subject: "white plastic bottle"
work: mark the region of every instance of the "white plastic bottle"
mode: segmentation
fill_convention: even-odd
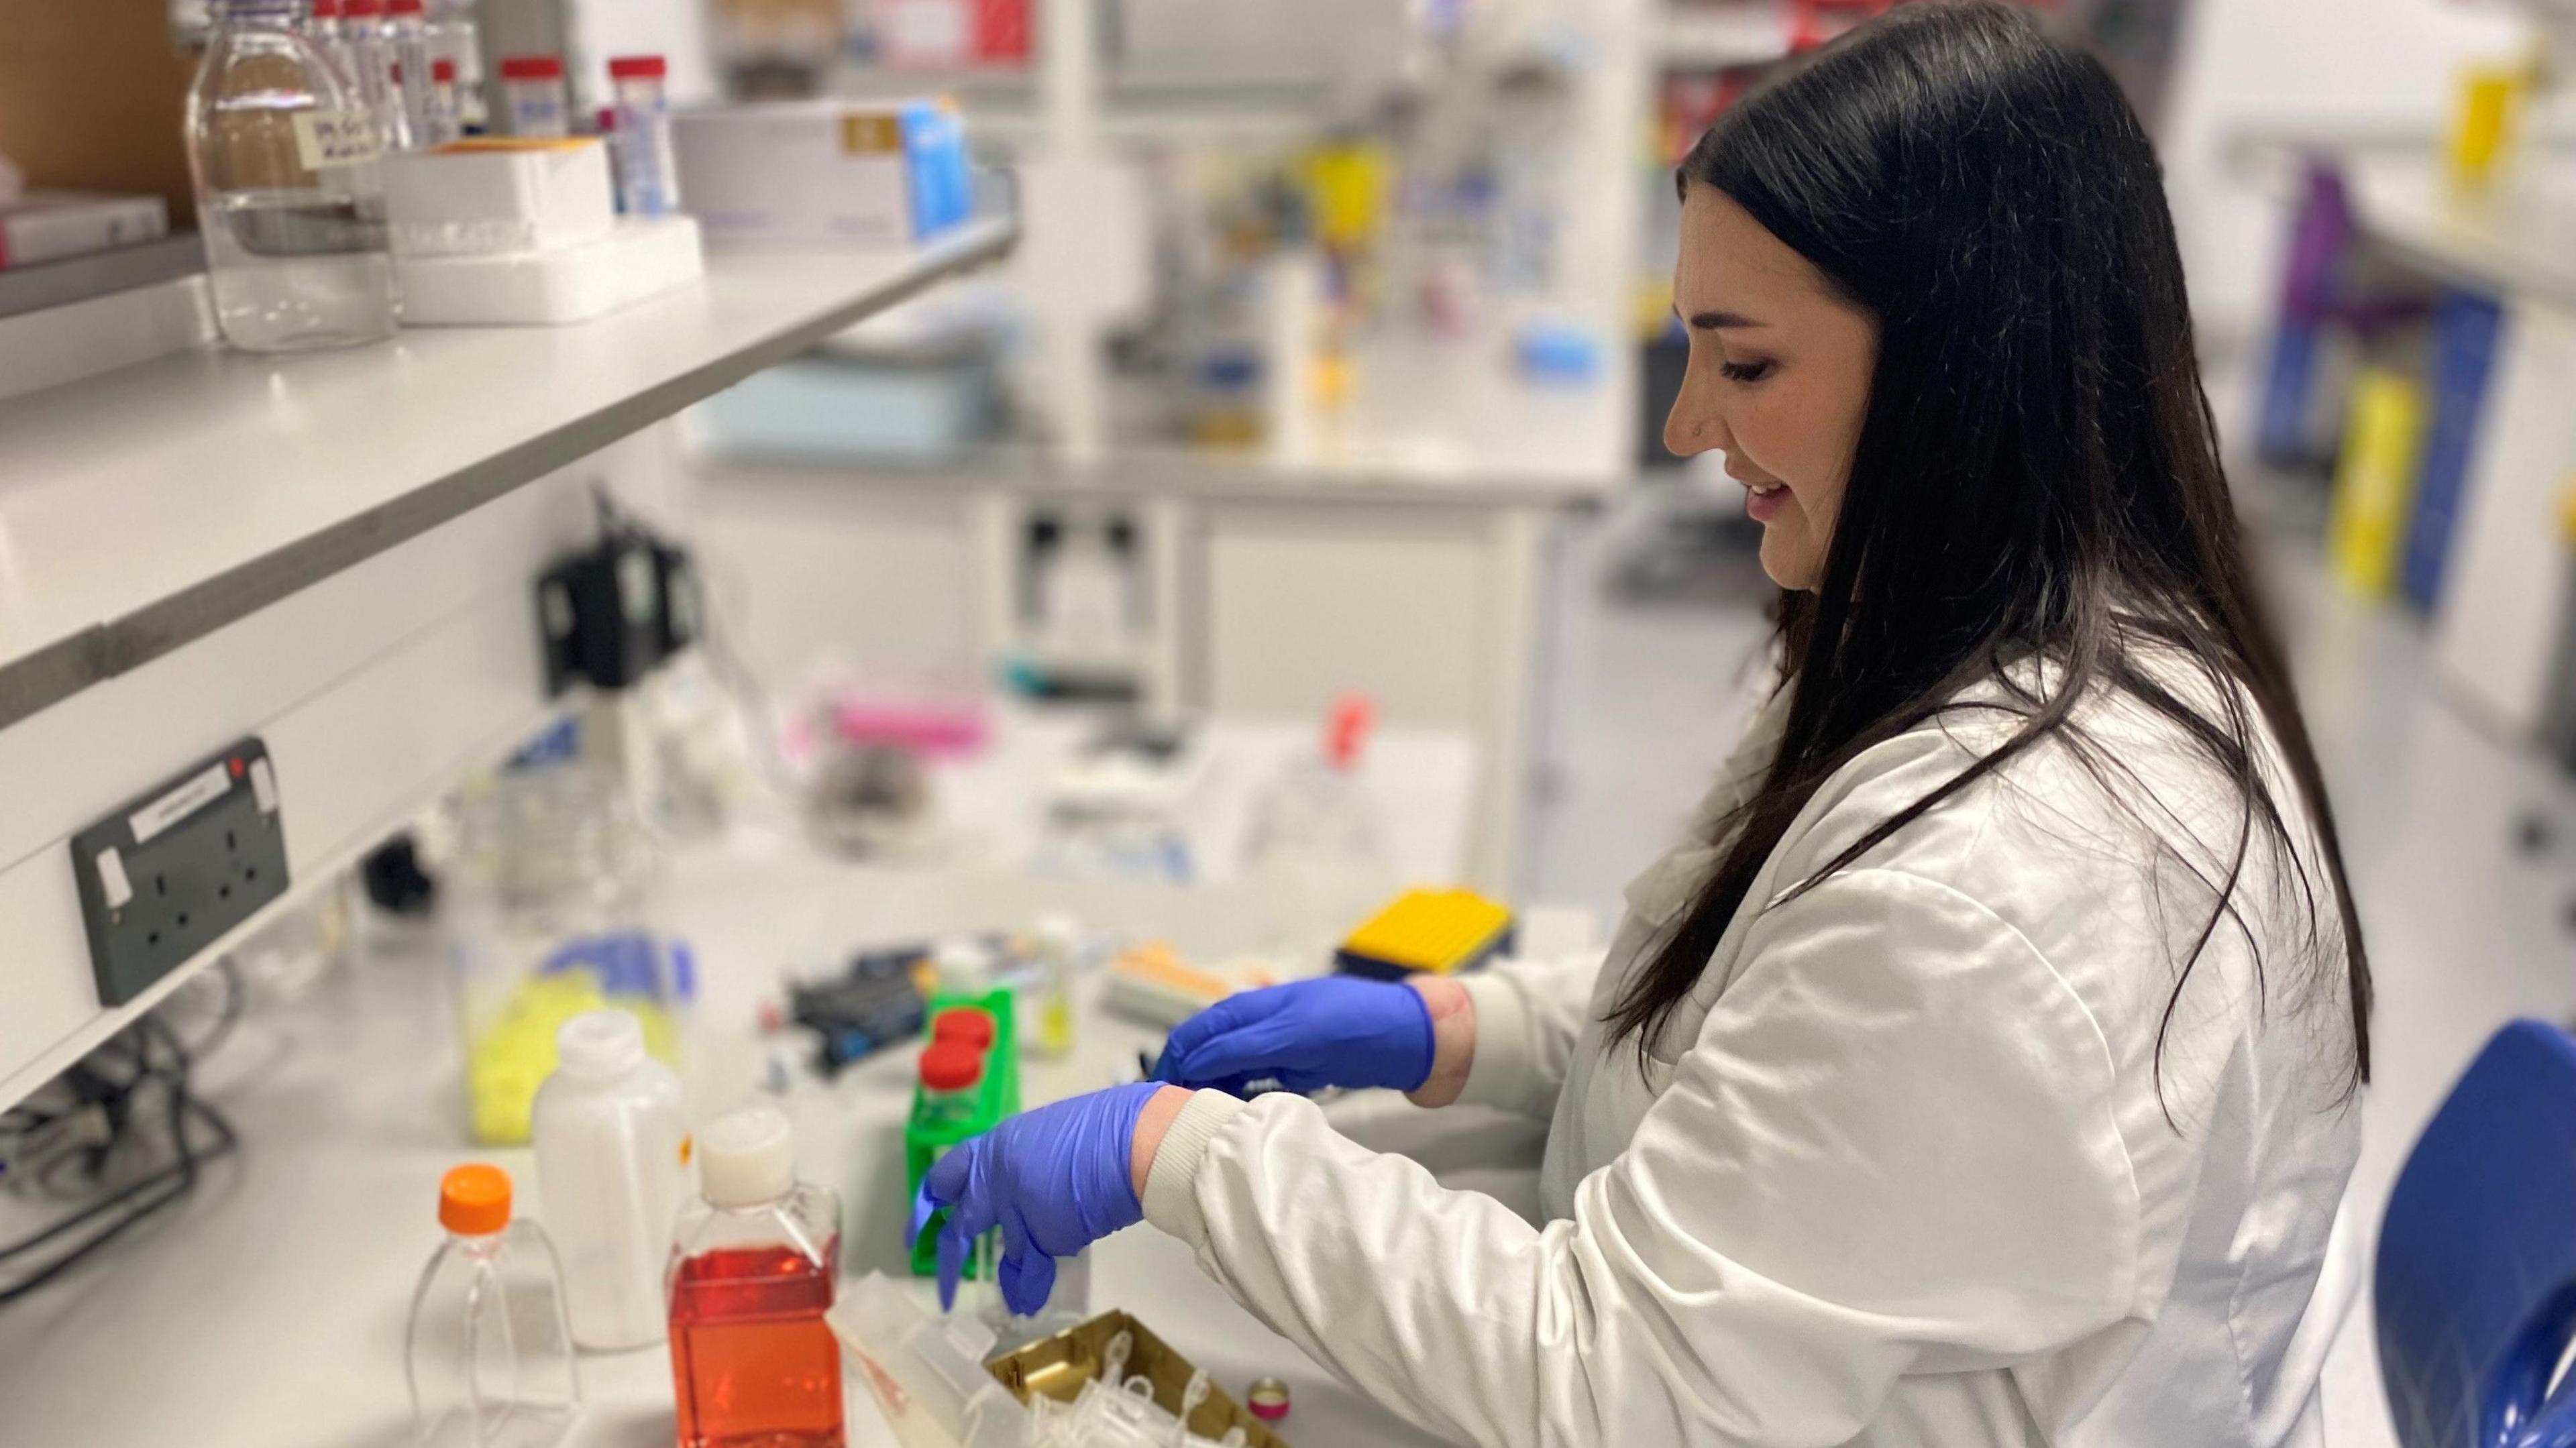
[[[511,1220],[511,1179],[497,1167],[476,1164],[453,1168],[442,1180],[439,1219],[450,1235],[431,1260],[415,1293],[406,1341],[408,1383],[413,1406],[416,1448],[546,1448],[562,1439],[579,1411],[579,1394],[562,1295],[562,1271],[547,1235],[533,1220]]]
[[[684,1186],[682,1088],[674,1072],[648,1055],[640,1022],[624,1010],[609,1008],[584,1013],[563,1024],[557,1035],[557,1066],[536,1096],[532,1117],[536,1164],[546,1215],[563,1259],[573,1339],[583,1349],[617,1351],[658,1343],[667,1331],[664,1283],[669,1244]]]
[[[993,958],[991,949],[979,939],[963,937],[940,942],[933,956],[937,988],[941,993],[961,997],[979,997],[993,990]]]

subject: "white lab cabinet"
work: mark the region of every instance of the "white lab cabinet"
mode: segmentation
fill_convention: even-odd
[[[1205,458],[1132,461],[1095,480],[1067,477],[1033,454],[943,470],[876,470],[697,459],[691,517],[710,556],[723,628],[775,688],[823,678],[891,688],[987,679],[1013,659],[1053,662],[1032,632],[1026,576],[1029,527],[1038,520],[1115,518],[1135,530],[1140,601],[1131,649],[1074,663],[1124,666],[1152,709],[1316,725],[1339,695],[1368,693],[1389,725],[1460,731],[1473,741],[1477,757],[1469,862],[1474,884],[1505,893],[1516,887],[1532,754],[1539,607],[1555,518],[1596,498],[1606,485],[1578,478],[1427,484],[1334,481]]]

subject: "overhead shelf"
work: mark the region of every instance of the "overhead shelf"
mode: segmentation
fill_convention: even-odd
[[[2566,243],[2576,232],[2576,170],[2509,179],[2486,189],[2464,189],[2453,184],[2434,161],[2368,158],[2348,161],[2346,174],[2360,228],[2376,242],[2437,277],[2504,297],[2521,296],[2576,308],[2576,254]]]
[[[1666,67],[1716,69],[1762,64],[1783,59],[1789,52],[1789,25],[1783,6],[1758,0],[1722,0],[1712,4],[1671,4],[1664,6],[1656,24],[1654,52]]]
[[[1126,72],[1109,75],[1104,84],[1100,125],[1103,136],[1119,143],[1242,141],[1272,140],[1310,134],[1326,127],[1336,114],[1338,90],[1326,82],[1253,76],[1231,79],[1176,73]],[[836,71],[830,86],[835,95],[858,100],[885,100],[938,94],[955,99],[964,111],[970,132],[1020,147],[1043,142],[1046,135],[1034,73],[1026,67],[985,66],[944,69],[898,69],[852,66]]]
[[[713,477],[740,472],[837,478],[863,476],[895,484],[966,477],[1037,491],[1097,489],[1134,494],[1497,506],[1564,506],[1599,501],[1629,480],[1634,419],[1626,392],[1608,375],[1573,383],[1533,382],[1511,373],[1499,342],[1442,343],[1416,338],[1374,338],[1354,358],[1355,385],[1345,406],[1311,417],[1297,435],[1237,449],[1115,438],[1097,466],[1078,467],[1041,442],[1005,442],[972,450],[953,464],[910,464],[737,452],[719,432],[702,431],[703,471]]]
[[[704,283],[568,328],[407,329],[392,343],[343,352],[273,359],[220,349],[195,350],[0,403],[0,730],[392,548],[716,393],[950,274],[1003,256],[1017,239],[1015,220],[978,221],[933,242],[906,250],[714,253]]]

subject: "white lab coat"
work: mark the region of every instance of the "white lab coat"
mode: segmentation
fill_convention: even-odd
[[[1465,1097],[1550,1118],[1540,1225],[1337,1134],[1308,1100],[1198,1092],[1160,1145],[1143,1207],[1251,1312],[1381,1403],[1447,1438],[1497,1445],[2258,1445],[2315,1439],[2314,1351],[2292,1352],[2358,1140],[2339,935],[2310,824],[2273,760],[2278,798],[2317,891],[2322,972],[2309,974],[2306,902],[2258,833],[2237,898],[2246,929],[2220,925],[2167,1020],[2176,969],[2214,898],[2191,869],[2222,872],[2237,832],[2233,795],[2160,723],[2130,702],[2097,698],[2082,707],[2143,827],[2060,745],[2024,754],[1798,899],[1740,911],[1642,1074],[1629,1042],[1604,1049],[1603,1010],[1714,861],[1711,825],[1749,790],[1777,743],[1779,703],[1763,708],[1681,846],[1637,879],[1607,961],[1502,966],[1469,980],[1478,1034]],[[1974,716],[1918,729],[1869,751],[1827,783],[1784,836],[1747,898],[1772,902],[1850,842],[1993,746],[2005,723]]]

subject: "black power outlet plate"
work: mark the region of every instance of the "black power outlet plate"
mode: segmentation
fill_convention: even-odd
[[[125,1004],[286,890],[289,882],[280,801],[273,767],[262,741],[248,737],[160,785],[72,837],[73,864],[100,1001],[110,1007]]]

